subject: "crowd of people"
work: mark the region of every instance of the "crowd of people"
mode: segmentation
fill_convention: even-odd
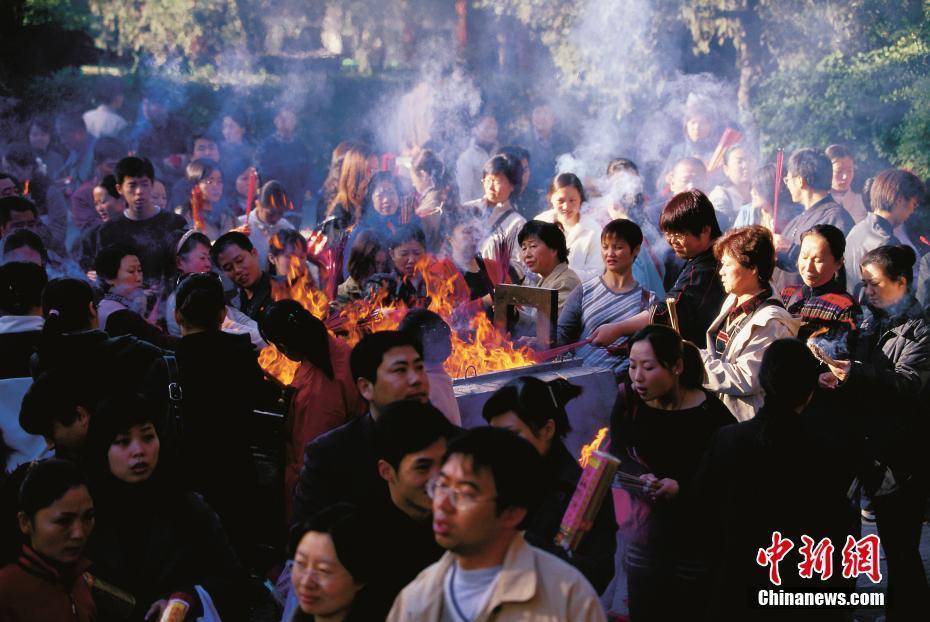
[[[152,620],[182,600],[191,619],[331,620],[606,620],[619,581],[632,622],[685,619],[785,619],[751,604],[770,576],[755,554],[778,532],[791,540],[861,538],[863,521],[875,522],[887,562],[887,620],[928,619],[930,595],[918,547],[930,490],[926,443],[930,429],[930,246],[913,216],[929,210],[927,185],[908,170],[885,169],[854,191],[854,152],[844,145],[797,149],[779,171],[742,140],[713,155],[720,124],[707,106],[688,105],[681,142],[670,151],[655,185],[621,149],[600,175],[584,179],[555,165],[573,147],[548,105],[532,109],[529,132],[502,142],[494,115],[477,116],[468,146],[420,144],[405,158],[383,158],[363,142],[345,141],[333,150],[329,172],[317,176],[294,109],[278,108],[271,137],[252,135],[247,111],[230,107],[207,130],[192,129],[156,89],[145,93],[137,120],[123,119],[121,82],[101,79],[96,109],[28,120],[24,136],[1,136],[0,187],[0,496],[0,620]],[[503,317],[509,339],[527,349],[565,346],[588,367],[612,372],[617,388],[606,449],[620,460],[620,476],[577,547],[555,544],[583,470],[565,442],[580,385],[525,374],[499,387],[482,407],[486,425],[465,429],[445,361],[481,315]],[[494,308],[501,284],[550,290],[558,323],[550,344],[536,335],[536,308]],[[251,432],[256,411],[282,411],[280,458],[270,479],[258,466]],[[259,354],[274,350],[297,366],[287,388],[259,363]],[[388,330],[369,330],[364,320],[399,311],[402,318]],[[831,586],[852,591],[856,580],[836,573]],[[840,609],[815,612],[818,619],[845,619]],[[817,588],[786,571],[786,585]]]

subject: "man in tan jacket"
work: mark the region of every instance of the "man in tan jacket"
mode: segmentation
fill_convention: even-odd
[[[399,594],[388,617],[388,621],[459,622],[494,620],[500,622],[515,620],[600,622],[607,620],[596,593],[580,572],[561,560],[528,544],[519,530],[529,509],[535,506],[539,493],[537,481],[541,466],[539,455],[532,446],[511,431],[487,427],[472,429],[450,444],[438,477],[430,482],[428,490],[433,500],[433,529],[437,542],[448,551],[439,561],[427,568]]]

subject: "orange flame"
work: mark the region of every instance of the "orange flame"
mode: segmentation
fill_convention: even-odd
[[[599,450],[601,444],[606,436],[608,428],[604,427],[599,430],[591,443],[583,446],[581,452],[579,462],[582,468],[586,467],[591,456],[594,452]]]
[[[258,361],[259,365],[266,373],[274,378],[284,385],[290,385],[300,364],[285,357],[274,345],[269,345],[260,351]]]

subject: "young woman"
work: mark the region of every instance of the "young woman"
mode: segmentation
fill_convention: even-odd
[[[90,564],[83,557],[85,547],[94,527],[94,505],[83,475],[77,466],[65,460],[50,460],[30,465],[20,489],[17,510],[18,526],[25,540],[17,561],[0,569],[0,621],[28,620],[38,622],[56,622],[62,620],[90,622],[96,618],[96,607],[89,587],[82,574]]]
[[[347,270],[348,278],[337,289],[337,300],[343,304],[352,300],[357,300],[364,297],[366,283],[373,274],[384,274],[390,271],[390,256],[387,248],[380,233],[375,231],[362,231],[353,241],[348,257]]]
[[[610,451],[621,459],[622,470],[629,476],[638,476],[644,485],[631,491],[632,501],[646,517],[629,537],[624,562],[628,579],[630,617],[634,620],[666,620],[685,619],[706,601],[706,569],[702,561],[699,540],[689,536],[689,525],[699,518],[691,500],[690,489],[702,455],[713,433],[720,427],[736,421],[716,396],[700,387],[704,371],[697,349],[668,327],[651,324],[631,337],[629,383],[623,384],[611,415],[610,432]]]
[[[493,304],[493,293],[496,281],[502,278],[495,260],[482,258],[478,253],[478,246],[481,240],[482,223],[478,214],[474,209],[463,208],[443,213],[441,229],[445,233],[447,245],[446,258],[451,261],[462,276],[468,288],[470,300],[480,300],[485,309],[490,309]],[[511,282],[515,282],[516,274],[508,275]]]
[[[751,158],[744,144],[739,143],[730,147],[724,152],[722,169],[725,177],[724,183],[714,187],[709,196],[717,211],[719,220],[724,223],[724,229],[729,229],[729,223],[733,223],[740,209],[751,200]]]
[[[93,262],[99,250],[98,245],[98,232],[103,224],[120,216],[126,208],[126,204],[116,187],[116,178],[112,175],[107,175],[99,181],[92,191],[95,209],[100,218],[101,222],[91,226],[82,233],[80,266],[83,270],[88,271],[93,268]]]
[[[427,246],[431,252],[438,252],[438,248],[441,242],[440,223],[444,213],[444,208],[453,198],[453,192],[446,174],[445,166],[437,154],[428,149],[423,149],[416,154],[412,161],[410,171],[411,181],[416,193],[415,215],[420,219],[427,238]]]
[[[397,178],[389,172],[379,172],[372,177],[365,200],[362,219],[353,229],[347,239],[346,248],[351,248],[356,237],[362,232],[368,230],[373,230],[388,238],[406,224],[422,226],[420,219],[413,214],[405,224],[401,216],[402,193]],[[345,274],[348,270],[348,252],[345,258],[343,268]]]
[[[47,176],[57,180],[57,174],[64,164],[65,158],[62,152],[52,144],[54,125],[50,119],[38,116],[31,121],[28,132],[28,142],[44,166]]]
[[[727,295],[719,314],[706,332],[706,348],[700,352],[707,372],[706,388],[717,393],[724,403],[739,420],[744,421],[753,417],[763,401],[758,372],[765,349],[776,340],[796,336],[800,324],[784,307],[780,299],[773,294],[770,282],[775,263],[775,255],[772,233],[758,224],[729,232],[714,243],[714,255],[721,262],[720,273],[722,286]]]
[[[519,162],[507,155],[499,154],[487,161],[482,172],[482,181],[485,197],[466,203],[465,207],[478,208],[486,220],[488,233],[480,246],[480,252],[483,257],[501,262],[507,260],[519,265],[521,260],[520,243],[518,239],[518,233],[527,220],[512,207],[509,199],[515,188],[520,187],[522,172]],[[499,257],[500,251],[509,249],[510,257]]]
[[[536,216],[537,220],[553,223],[559,223],[564,231],[569,252],[569,265],[582,281],[587,281],[600,275],[604,270],[599,241],[600,229],[594,221],[581,213],[582,206],[587,200],[581,180],[573,173],[563,173],[554,178],[549,188],[547,196],[550,208]]]
[[[375,169],[372,165],[372,153],[367,146],[355,144],[344,153],[336,195],[328,206],[324,223],[324,231],[331,245],[341,244],[349,227],[360,222],[364,214],[365,200],[370,182]]]
[[[224,176],[232,179],[242,171],[235,171],[235,167],[229,167],[227,163],[240,162],[251,162],[255,155],[255,148],[248,139],[249,130],[248,113],[246,109],[239,107],[234,107],[225,112],[221,120],[222,141],[218,144],[224,171]]]
[[[601,252],[606,269],[602,275],[586,281],[572,291],[559,315],[558,326],[558,342],[563,345],[588,339],[596,328],[604,324],[628,319],[651,307],[655,301],[655,295],[640,285],[633,276],[632,267],[640,252],[643,239],[641,229],[630,220],[618,219],[607,224],[601,234]],[[584,345],[575,352],[586,364],[593,367],[609,367],[619,375],[625,371],[629,363],[626,355],[612,353],[612,349]]]
[[[259,324],[263,337],[286,356],[300,365],[290,386],[297,390],[290,402],[285,423],[286,447],[284,468],[286,516],[289,520],[291,502],[304,457],[304,447],[317,437],[365,412],[366,404],[358,392],[349,365],[350,348],[343,341],[332,336],[323,323],[293,300],[281,300],[266,307]]]
[[[482,415],[491,426],[510,429],[531,443],[544,458],[545,471],[542,475],[546,483],[543,501],[527,526],[525,535],[528,542],[566,560],[582,572],[598,593],[602,593],[614,574],[614,563],[616,523],[612,503],[604,503],[590,532],[586,534],[579,548],[570,555],[554,543],[560,524],[581,476],[581,470],[577,461],[564,445],[564,438],[571,429],[566,408],[567,403],[579,395],[582,389],[561,378],[547,382],[531,376],[523,376],[509,382],[495,392],[484,405]]]
[[[200,231],[213,240],[237,226],[236,220],[230,211],[226,209],[224,198],[224,182],[223,175],[218,163],[211,160],[198,159],[187,165],[186,172],[188,181],[196,193],[200,195],[198,213],[194,213],[194,206],[198,204],[192,196],[183,210],[183,215],[189,226]]]
[[[527,269],[538,277],[535,287],[558,290],[558,307],[559,313],[563,309],[569,295],[581,282],[577,274],[568,265],[568,250],[564,233],[558,225],[535,220],[525,222],[518,234],[518,242],[520,246],[522,263]]]

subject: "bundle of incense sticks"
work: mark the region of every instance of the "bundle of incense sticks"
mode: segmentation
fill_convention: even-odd
[[[742,134],[733,128],[727,127],[722,134],[720,139],[710,160],[707,167],[708,172],[713,171],[723,164],[723,159],[726,149],[738,143],[742,138]]]
[[[88,572],[84,572],[83,577],[91,591],[95,601],[99,606],[105,601],[106,609],[115,615],[117,619],[128,619],[136,605],[136,599],[132,594]]]
[[[774,185],[773,210],[773,216],[772,221],[773,233],[778,233],[778,212],[779,200],[783,174],[784,158],[784,149],[778,149],[776,155],[776,165]]]
[[[537,352],[535,357],[538,362],[542,362],[549,361],[583,346],[591,343],[592,339],[590,338],[584,340],[550,349]]]
[[[586,533],[591,529],[609,488],[610,489],[620,461],[612,455],[599,451],[594,451],[582,473],[574,494],[562,519],[559,530],[554,539],[555,544],[568,551],[576,550]]]
[[[203,212],[204,197],[199,185],[194,186],[191,193],[191,212],[194,229],[202,232],[205,228],[205,224]]]
[[[257,187],[257,171],[253,166],[249,171],[248,185],[247,198],[245,212],[245,222],[247,226],[251,210],[255,200]]]
[[[666,303],[668,310],[671,327],[678,333],[680,334],[680,329],[679,320],[677,312],[677,300],[674,298],[667,298]]]

